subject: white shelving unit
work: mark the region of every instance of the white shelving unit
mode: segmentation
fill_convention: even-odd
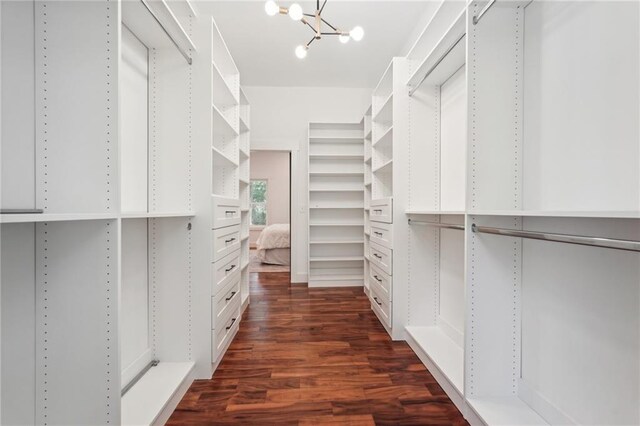
[[[363,238],[364,182],[364,152],[363,123],[310,123],[309,128],[308,164],[309,182],[309,287],[362,286],[364,279],[364,242]]]
[[[393,339],[404,339],[404,332],[403,321],[396,320],[404,315],[407,297],[405,292],[406,268],[403,264],[406,260],[406,230],[400,215],[407,201],[405,184],[408,180],[408,154],[401,141],[407,138],[407,117],[401,112],[408,111],[405,77],[407,67],[405,58],[393,58],[373,93],[371,112],[371,139],[370,144],[371,160],[367,165],[371,178],[369,209],[366,219],[365,237],[367,242],[368,273],[367,278],[372,309]]]
[[[394,316],[405,329],[407,341],[471,424],[639,424],[640,359],[640,256],[637,252],[527,238],[527,232],[538,232],[550,239],[556,234],[639,241],[640,235],[639,124],[628,112],[640,110],[638,73],[640,12],[638,3],[551,3],[539,1],[504,3],[471,2],[467,10],[462,3],[443,1],[408,57],[406,88],[410,91],[408,115],[409,195],[404,211],[409,219],[407,281],[408,310],[405,318]],[[610,389],[610,398],[599,398],[596,389]],[[394,275],[394,298],[400,281]],[[402,127],[394,122],[394,139]],[[394,182],[394,210],[398,205]],[[491,235],[497,227],[502,235]]]
[[[250,228],[250,105],[245,93],[241,87],[240,92],[240,144],[239,142],[240,172],[239,183],[240,187],[241,221],[241,284],[242,306],[244,310],[248,304],[250,291],[249,284],[250,236],[249,230]]]
[[[369,294],[369,288],[370,262],[369,258],[370,234],[370,210],[372,191],[372,171],[371,167],[372,153],[372,123],[371,119],[372,109],[370,105],[362,119],[364,130],[364,218],[364,251],[365,255],[364,266],[364,289],[366,294]]]

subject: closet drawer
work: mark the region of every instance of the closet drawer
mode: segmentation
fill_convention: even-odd
[[[235,225],[227,227],[213,230],[213,245],[214,249],[213,256],[213,262],[221,259],[230,253],[240,249],[241,242],[240,231],[240,225]]]
[[[220,324],[221,322],[228,314],[232,310],[236,303],[236,299],[240,299],[240,287],[241,275],[237,274],[235,279],[231,280],[216,296],[212,297],[212,329],[214,324]]]
[[[212,331],[212,351],[214,356],[212,358],[216,360],[224,354],[223,351],[228,345],[232,337],[239,326],[241,311],[239,304],[239,298],[238,300],[238,304],[230,313],[223,322],[220,323],[217,329]]]
[[[393,225],[388,223],[376,222],[372,222],[370,228],[370,240],[375,243],[391,249],[393,248]]]
[[[219,261],[212,263],[213,274],[212,294],[215,295],[238,276],[240,275],[240,252],[239,250],[228,255]]]
[[[392,306],[389,300],[384,297],[378,293],[376,287],[371,287],[369,296],[371,303],[372,309],[377,315],[378,317],[387,327],[391,328],[391,322]]]
[[[213,196],[213,229],[216,229],[239,224],[241,220],[241,214],[240,201],[237,199],[232,199],[215,196]]]
[[[387,300],[392,301],[392,277],[390,276],[373,264],[370,264],[369,271],[369,282],[370,286],[376,289],[378,294],[385,296]]]
[[[377,222],[392,223],[393,213],[392,204],[392,197],[380,199],[371,200],[370,207],[370,220],[373,222]]]
[[[377,244],[373,242],[370,242],[369,249],[369,258],[371,263],[389,275],[392,275],[392,250]]]

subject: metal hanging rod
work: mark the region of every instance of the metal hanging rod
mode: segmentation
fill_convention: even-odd
[[[555,242],[559,242],[578,245],[590,246],[620,250],[640,252],[640,241],[604,238],[600,237],[584,236],[528,231],[524,231],[483,226],[472,224],[472,232],[477,233],[485,233],[506,236],[517,237]]]
[[[484,14],[493,6],[496,1],[497,0],[490,0],[485,6],[479,13],[478,16],[474,15],[472,21],[474,25],[477,25],[480,21]]]
[[[465,230],[465,225],[460,225],[441,223],[436,222],[420,221],[413,220],[409,218],[407,223],[410,225],[416,225],[427,226],[444,229]]]
[[[409,89],[409,96],[412,96],[414,93],[430,75],[440,64],[446,57],[458,44],[461,41],[465,38],[466,34],[467,33],[463,33],[463,34],[459,36],[451,46],[440,56],[436,62],[427,72],[419,82],[413,87]]]
[[[123,396],[142,378],[151,368],[156,366],[159,364],[159,360],[153,360],[150,362],[121,390],[121,396]]]
[[[187,52],[183,50],[167,30],[161,22],[155,13],[149,5],[145,0],[140,0],[142,4],[143,4],[150,14],[162,29],[171,41],[186,60],[189,65],[193,64],[192,63],[192,59]]]

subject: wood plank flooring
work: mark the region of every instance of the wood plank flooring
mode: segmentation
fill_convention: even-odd
[[[197,425],[248,424],[271,425],[467,425],[460,413],[405,342],[392,342],[370,309],[369,301],[360,288],[310,289],[303,285],[290,285],[288,273],[253,273],[251,277],[251,303],[244,316],[238,333],[212,379],[195,381],[170,419],[167,425]]]

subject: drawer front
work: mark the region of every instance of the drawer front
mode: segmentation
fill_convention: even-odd
[[[390,328],[392,327],[391,321],[392,307],[391,302],[377,292],[375,287],[370,288],[370,299],[372,308],[376,313],[381,321]]]
[[[373,222],[377,222],[392,223],[393,213],[392,204],[392,199],[390,196],[389,198],[377,199],[371,201],[370,214],[370,220]]]
[[[373,242],[382,246],[392,249],[393,247],[393,225],[389,223],[377,222],[371,222],[370,240]]]
[[[229,341],[239,326],[241,312],[239,304],[227,317],[224,322],[221,323],[217,329],[212,331],[212,341],[214,357],[212,358],[216,359],[223,355],[222,351],[229,342]]]
[[[392,250],[377,244],[370,242],[369,251],[369,258],[371,263],[376,266],[389,275],[392,275]]]
[[[239,200],[213,196],[213,229],[223,228],[228,226],[240,224],[241,220],[241,213],[240,202]]]
[[[392,277],[390,276],[373,264],[370,264],[369,273],[369,279],[370,287],[375,287],[379,295],[386,297],[387,300],[392,301]]]
[[[240,231],[240,224],[232,226],[213,230],[213,245],[214,249],[213,256],[213,261],[217,261],[223,258],[227,255],[235,251],[240,249],[241,242]]]
[[[236,278],[230,281],[217,295],[212,297],[212,329],[214,324],[220,324],[222,320],[226,317],[235,304],[237,299],[240,299],[240,289],[241,275],[236,273]]]
[[[214,281],[213,281],[212,294],[215,295],[238,276],[240,275],[240,251],[237,251],[228,255],[219,261],[212,263]]]

